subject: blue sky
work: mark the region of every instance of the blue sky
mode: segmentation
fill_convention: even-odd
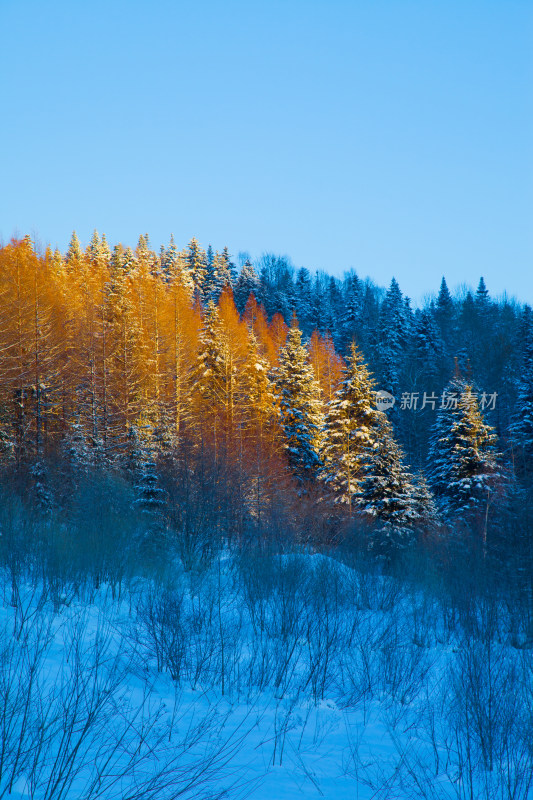
[[[2,114],[0,118],[0,235],[5,239],[27,232],[64,249],[74,228],[85,243],[95,227],[111,241],[134,245],[140,233],[147,231],[156,248],[173,233],[179,246],[195,236],[206,246],[248,251],[255,257],[266,251],[290,255],[295,265],[340,274],[350,266],[384,286],[396,275],[402,289],[416,301],[437,288],[444,273],[451,287],[485,278],[492,294],[507,292],[533,304],[533,3],[529,0],[417,0],[304,0],[160,2],[0,0]]]

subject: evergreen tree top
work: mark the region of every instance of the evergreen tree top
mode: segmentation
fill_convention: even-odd
[[[489,298],[489,293],[486,287],[485,282],[483,277],[481,277],[477,288],[475,300],[478,305],[487,305]]]
[[[83,254],[80,242],[76,232],[77,231],[73,231],[65,258],[67,264],[72,264],[78,262],[83,258]]]
[[[447,285],[446,281],[444,277],[442,277],[440,288],[437,300],[437,307],[441,310],[450,310],[453,306],[453,301]]]

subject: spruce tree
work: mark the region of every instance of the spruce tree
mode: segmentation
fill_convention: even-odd
[[[359,487],[356,498],[357,509],[379,523],[379,528],[392,545],[397,546],[408,542],[413,527],[430,524],[436,517],[435,507],[430,493],[424,480],[416,481],[404,465],[404,454],[394,438],[391,424],[384,413],[380,413],[371,435],[374,442],[374,447],[365,449],[361,465]]]
[[[437,322],[440,326],[443,333],[448,330],[452,323],[454,315],[454,304],[445,279],[443,276],[435,308],[435,315]]]
[[[522,352],[521,375],[518,385],[518,395],[514,413],[509,430],[509,438],[513,453],[513,459],[517,475],[521,478],[529,480],[533,474],[533,317],[531,309],[527,304],[523,312],[522,327]]]
[[[180,255],[175,242],[173,234],[171,234],[169,244],[167,248],[162,248],[161,259],[161,266],[163,270],[169,277],[174,275],[179,268],[180,262]]]
[[[70,268],[80,264],[83,258],[83,253],[79,239],[75,231],[73,231],[65,258],[66,263]]]
[[[212,301],[216,303],[220,290],[218,283],[218,253],[216,256],[211,245],[209,245],[206,253],[204,279],[203,282],[203,296],[206,303]]]
[[[502,479],[496,449],[496,436],[492,427],[484,422],[472,385],[457,376],[447,385],[443,398],[449,398],[439,410],[430,440],[427,472],[430,483],[443,512],[451,516],[459,513],[481,511],[489,501],[490,494]]]
[[[100,256],[100,250],[101,244],[99,235],[96,229],[93,232],[90,242],[86,249],[86,255],[92,263],[97,262]]]
[[[363,297],[362,296],[362,287],[361,282],[355,272],[352,272],[347,275],[345,282],[345,290],[344,315],[342,321],[342,329],[343,341],[347,346],[353,340],[359,325]]]
[[[476,305],[480,310],[484,310],[489,306],[490,302],[489,292],[488,291],[483,277],[481,277],[476,291],[475,300]]]
[[[221,283],[220,287],[221,291],[226,285],[233,287],[237,278],[235,264],[231,261],[231,257],[227,246],[225,246],[220,256],[219,262],[220,266],[220,273]]]
[[[100,257],[105,263],[109,263],[112,255],[105,233],[102,236],[100,244]]]
[[[375,445],[375,433],[381,413],[376,407],[374,382],[356,345],[352,342],[341,386],[328,406],[325,419],[322,455],[324,464],[321,477],[334,492],[338,501],[346,504],[351,514],[355,496],[358,492],[363,456],[366,450],[371,450]]]
[[[310,273],[306,268],[302,267],[298,271],[295,284],[295,293],[296,313],[303,330],[308,334],[310,331],[312,305],[312,287]]]
[[[335,277],[330,277],[328,281],[327,288],[328,307],[330,311],[332,323],[331,328],[328,327],[337,346],[342,332],[339,328],[343,314],[343,300],[342,293],[339,287],[339,282]]]
[[[410,329],[410,323],[411,309],[404,299],[397,281],[393,278],[380,310],[379,319],[379,357],[381,377],[386,389],[393,392],[397,388],[399,379],[399,365],[405,349]]]
[[[314,478],[320,466],[319,452],[322,423],[322,412],[320,400],[320,389],[315,379],[306,348],[302,344],[302,333],[298,326],[295,319],[289,331],[286,345],[280,350],[279,363],[275,376],[276,387],[280,411],[281,423],[290,465],[296,477],[301,481],[306,481]]]
[[[417,375],[423,375],[430,383],[438,377],[443,362],[444,346],[441,335],[429,310],[423,310],[416,315],[412,338],[413,352]]]
[[[112,273],[115,274],[123,270],[125,261],[125,252],[123,247],[121,243],[117,243],[114,247],[110,260],[110,265]]]
[[[251,293],[257,298],[259,291],[259,280],[251,262],[248,259],[243,266],[235,284],[234,291],[234,298],[236,307],[240,314],[243,314],[246,305]]]
[[[166,249],[164,257],[161,262],[162,267],[171,283],[176,280],[185,288],[189,295],[193,295],[195,290],[195,286],[189,258],[189,254],[187,249],[180,251],[177,250],[173,235],[171,235],[169,245]]]
[[[206,271],[206,254],[201,248],[196,238],[193,237],[188,245],[186,253],[186,270],[191,276],[194,283],[195,290],[200,298],[204,299],[204,294]]]
[[[222,350],[223,334],[218,311],[211,300],[207,306],[200,335],[200,343],[195,374],[194,387],[207,405],[211,414],[219,413],[224,404],[226,376],[226,372]]]
[[[322,474],[325,481],[333,490],[338,501],[345,503],[351,513],[356,511],[376,521],[387,537],[404,535],[416,525],[428,524],[435,519],[435,508],[429,491],[423,479],[415,479],[405,467],[403,453],[394,438],[391,424],[384,413],[377,409],[374,382],[356,346],[353,342],[342,385],[329,405],[324,426],[323,467]]]

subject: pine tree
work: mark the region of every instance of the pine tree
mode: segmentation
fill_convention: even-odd
[[[360,478],[356,501],[358,510],[379,523],[380,530],[390,545],[400,546],[409,542],[412,529],[420,525],[427,525],[435,521],[436,516],[434,503],[424,481],[417,482],[406,468],[404,462],[404,454],[394,438],[391,424],[384,413],[375,418],[375,427],[371,434],[374,444],[372,448],[366,448],[361,459]]]
[[[259,288],[259,279],[251,262],[248,259],[243,266],[235,284],[234,291],[235,304],[240,314],[243,314],[247,302],[251,294],[257,297]]]
[[[430,440],[427,472],[430,483],[443,512],[449,515],[483,510],[488,502],[490,494],[498,485],[502,477],[498,462],[498,455],[495,448],[496,438],[493,428],[484,422],[472,385],[457,377],[449,383],[444,393],[445,407],[439,409]]]
[[[164,257],[161,262],[162,267],[169,281],[173,281],[178,280],[191,297],[194,293],[195,287],[193,276],[191,269],[187,250],[178,251],[174,239],[173,235],[171,235],[169,244],[165,251]]]
[[[122,267],[125,272],[130,272],[134,269],[135,265],[135,255],[131,247],[127,247],[124,251],[123,258],[123,262]]]
[[[488,291],[483,277],[481,277],[476,291],[475,300],[476,305],[479,310],[484,310],[489,307],[490,301],[489,293]]]
[[[385,388],[390,391],[394,392],[398,385],[399,377],[399,366],[402,354],[405,350],[410,328],[410,307],[405,302],[397,281],[393,278],[386,294],[380,311],[379,336],[379,356],[381,377]]]
[[[237,278],[235,264],[231,261],[231,257],[227,246],[225,246],[220,256],[220,277],[221,283],[220,288],[221,290],[227,285],[233,288]]]
[[[423,375],[425,379],[431,383],[438,377],[441,369],[444,351],[444,345],[439,331],[429,310],[423,310],[416,315],[413,333],[413,353],[416,366],[417,375]]]
[[[123,247],[121,243],[117,243],[113,249],[113,251],[110,260],[111,269],[114,274],[124,269],[125,257],[125,252]]]
[[[86,249],[86,255],[89,261],[96,264],[99,264],[102,258],[101,240],[97,230],[95,229],[93,232],[90,242]]]
[[[288,334],[287,343],[280,352],[279,365],[275,374],[276,387],[280,411],[281,426],[283,431],[290,466],[297,478],[304,482],[315,477],[320,466],[319,450],[323,415],[320,400],[320,390],[309,362],[307,349],[302,345],[302,333],[295,318]]]
[[[522,353],[521,376],[518,386],[518,396],[513,417],[509,429],[509,437],[513,452],[513,459],[517,475],[528,480],[533,473],[533,315],[530,307],[526,305],[523,312],[521,336]]]
[[[356,345],[352,342],[341,385],[327,408],[324,427],[324,437],[322,455],[324,464],[321,475],[326,484],[334,491],[338,500],[347,505],[350,514],[354,506],[354,499],[358,492],[363,458],[365,452],[375,447],[375,433],[381,413],[376,407],[374,381]]]
[[[65,262],[69,268],[76,268],[80,264],[83,259],[83,252],[81,246],[81,244],[75,231],[73,231],[65,258]]]
[[[365,287],[361,312],[360,328],[360,332],[357,338],[361,345],[374,349],[379,343],[379,338],[378,334],[380,322],[380,310],[376,292],[374,286],[366,279]]]
[[[448,333],[452,324],[455,310],[453,301],[445,279],[443,276],[435,308],[435,318],[445,336]]]
[[[206,303],[210,301],[216,302],[218,298],[217,287],[217,280],[215,258],[215,254],[211,245],[209,245],[206,252],[205,267],[203,290],[204,299]]]
[[[460,333],[459,338],[459,346],[457,354],[459,364],[462,370],[466,370],[469,359],[476,350],[477,346],[478,322],[474,297],[469,290],[461,303],[458,328]]]
[[[295,293],[296,313],[303,330],[309,333],[309,327],[311,323],[312,299],[312,287],[310,273],[306,268],[302,267],[298,271],[295,284]]]
[[[345,282],[344,315],[342,322],[342,331],[343,341],[348,347],[355,337],[358,331],[363,298],[361,282],[355,272],[352,272],[347,275]]]
[[[342,318],[343,314],[343,298],[338,279],[331,276],[328,281],[327,288],[328,303],[330,308],[333,319],[336,322]],[[330,332],[334,337],[334,331],[332,330]],[[351,343],[352,339],[349,340]]]
[[[330,329],[332,320],[327,293],[323,289],[318,271],[315,276],[311,295],[310,316],[309,320],[312,328],[318,331],[323,332]]]
[[[356,511],[375,520],[388,537],[403,536],[416,525],[427,524],[434,519],[435,511],[431,496],[423,480],[413,478],[404,465],[404,456],[393,435],[390,420],[376,407],[374,382],[356,346],[352,343],[342,385],[329,405],[325,419],[323,452],[324,466],[322,473],[325,482],[334,492],[337,500],[347,505],[350,514]]]
[[[217,303],[225,287],[231,287],[232,283],[232,279],[230,269],[229,255],[225,247],[225,251],[221,254],[217,252],[212,255],[212,262],[211,266],[206,273],[206,287],[204,291],[206,299],[210,299]]]
[[[166,496],[164,491],[161,487],[156,461],[157,453],[149,431],[141,422],[140,426],[134,425],[130,427],[128,437],[128,453],[127,468],[134,486],[134,495],[133,506],[143,514],[144,520],[149,528],[143,532],[144,542],[144,556],[148,555],[154,544],[152,537],[154,532],[162,529]]]
[[[111,250],[107,241],[105,233],[102,236],[100,244],[100,257],[105,263],[109,263],[111,259]]]
[[[170,276],[175,275],[179,268],[180,262],[180,255],[174,240],[173,234],[171,234],[168,247],[164,251],[164,255],[161,260],[162,269]]]
[[[196,238],[193,237],[188,245],[186,253],[186,267],[188,272],[191,276],[194,284],[195,290],[200,298],[203,299],[204,295],[206,271],[206,254],[201,248]]]

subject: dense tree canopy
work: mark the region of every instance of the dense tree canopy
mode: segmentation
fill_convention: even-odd
[[[414,310],[394,279],[386,292],[351,271],[342,279],[294,268],[287,258],[267,254],[255,263],[243,255],[238,276],[228,248],[205,250],[195,238],[180,251],[173,238],[156,253],[144,233],[133,250],[118,243],[111,251],[105,236],[95,232],[85,250],[74,232],[66,253],[37,252],[28,236],[0,248],[0,459],[4,468],[31,466],[43,487],[43,460],[66,458],[75,472],[97,464],[123,470],[137,460],[135,484],[158,495],[154,475],[160,460],[171,453],[195,476],[207,452],[214,460],[213,479],[228,486],[222,505],[231,501],[230,485],[237,488],[257,519],[274,498],[286,497],[288,483],[314,485],[353,515],[365,514],[399,527],[435,518],[431,495],[420,470],[424,470],[443,512],[448,516],[481,506],[498,482],[504,463],[495,456],[499,448],[527,487],[531,483],[532,437],[533,336],[530,309],[508,301],[494,302],[482,278],[476,291],[453,297],[443,277],[438,294]],[[398,401],[387,417],[375,404],[376,388],[391,390]],[[453,407],[443,401],[453,393],[459,398]],[[456,377],[449,383],[455,358]]]

